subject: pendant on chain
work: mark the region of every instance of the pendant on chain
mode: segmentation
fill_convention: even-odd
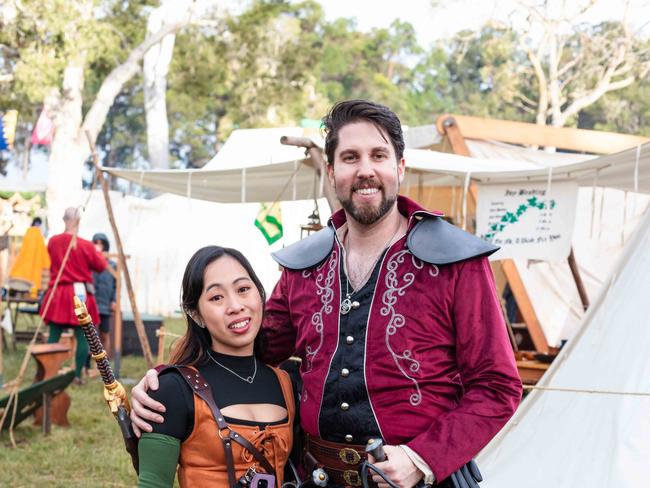
[[[341,303],[340,309],[340,313],[343,315],[347,315],[350,311],[354,309],[355,310],[359,308],[361,304],[357,301],[351,301],[350,296],[349,294]]]
[[[340,313],[343,315],[347,315],[350,311],[352,308],[352,303],[350,299],[349,294],[341,303],[340,309]]]

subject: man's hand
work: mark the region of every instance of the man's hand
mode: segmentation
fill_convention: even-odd
[[[146,373],[142,380],[131,389],[131,411],[130,416],[134,432],[138,438],[141,436],[142,431],[148,432],[152,432],[152,427],[146,420],[157,423],[162,423],[165,419],[155,412],[165,413],[165,409],[164,405],[152,399],[147,393],[148,389],[157,390],[159,386],[158,377],[158,372],[154,369],[149,369]]]
[[[384,450],[388,460],[383,462],[375,463],[373,458],[369,455],[369,461],[384,472],[392,482],[401,488],[411,488],[417,484],[423,477],[424,473],[417,468],[403,449],[398,446],[384,446]],[[378,484],[380,488],[388,488],[389,486],[381,477],[376,474],[372,473],[372,479]]]

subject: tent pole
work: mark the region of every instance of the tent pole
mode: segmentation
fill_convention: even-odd
[[[548,343],[537,316],[532,306],[532,303],[519,273],[513,260],[507,259],[499,261],[504,275],[510,286],[517,305],[528,330],[534,346],[537,351],[546,353],[548,350]],[[453,117],[447,115],[439,118],[437,123],[438,129],[442,128],[441,133],[445,134],[451,146],[453,153],[460,155],[469,157],[471,156],[463,135],[456,121]],[[468,197],[470,195],[475,207],[477,203],[477,189],[475,184],[471,184],[469,188]]]
[[[286,136],[282,136],[280,140],[281,144],[301,147],[305,148],[307,153],[315,164],[315,169],[319,177],[327,180],[327,167],[320,148],[309,138],[305,137]],[[331,212],[333,213],[341,208],[341,206],[337,199],[333,188],[329,181],[325,181],[323,187],[323,193],[328,202]]]
[[[583,281],[581,277],[575,256],[573,247],[571,247],[570,253],[567,259],[571,272],[577,288],[584,311],[588,309],[589,305],[589,301]]]
[[[527,146],[554,147],[577,152],[584,152],[598,154],[610,154],[632,148],[650,142],[650,138],[640,136],[601,131],[560,127],[555,127],[530,123],[460,115],[443,114],[437,120],[438,131],[444,135],[444,122],[451,119],[458,126],[464,137],[481,140],[493,140]]]
[[[116,309],[114,315],[114,343],[113,347],[114,367],[114,373],[116,378],[120,379],[120,373],[122,349],[123,335],[122,327],[121,302],[122,276],[122,260],[118,258],[117,267],[116,290]]]
[[[116,242],[119,256],[119,260],[122,264],[127,290],[133,314],[135,326],[148,368],[153,368],[154,365],[152,357],[152,353],[142,320],[137,305],[129,271],[126,262],[121,239],[116,224],[109,195],[108,184],[104,175],[100,168],[96,149],[88,131],[85,132],[91,149],[92,157],[97,177],[100,181],[109,219]]]

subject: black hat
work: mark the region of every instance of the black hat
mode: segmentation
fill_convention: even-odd
[[[108,252],[110,247],[109,241],[107,237],[104,233],[96,233],[92,238],[92,242],[94,243],[98,241],[102,243],[104,248],[104,252]]]

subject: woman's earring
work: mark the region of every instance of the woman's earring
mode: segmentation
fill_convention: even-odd
[[[191,315],[190,313],[190,316],[195,323],[201,328],[205,328],[206,327],[204,323],[203,324],[198,316],[199,315]]]

